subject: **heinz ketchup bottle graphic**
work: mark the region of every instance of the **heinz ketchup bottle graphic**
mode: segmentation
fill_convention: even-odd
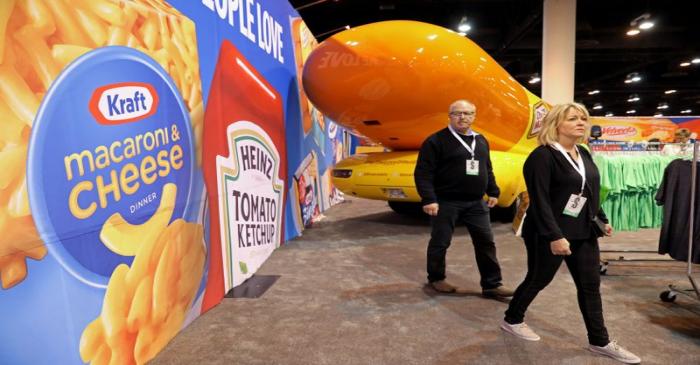
[[[279,227],[283,225],[283,180],[286,175],[286,147],[284,133],[283,103],[280,95],[232,43],[224,40],[221,46],[219,56],[212,83],[204,119],[203,156],[203,169],[210,207],[211,236],[210,265],[207,291],[202,308],[203,312],[218,303],[226,290],[234,286],[231,276],[249,273],[251,263],[242,259],[235,262],[226,262],[237,251],[263,248],[272,245],[272,249],[280,244],[281,240]],[[271,224],[275,226],[276,234],[272,240]],[[260,193],[260,186],[267,185],[266,191]]]

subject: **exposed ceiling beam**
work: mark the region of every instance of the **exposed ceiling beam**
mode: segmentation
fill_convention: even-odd
[[[542,3],[540,2],[525,19],[520,26],[512,28],[503,41],[498,47],[493,55],[494,57],[498,57],[510,49],[511,46],[519,41],[538,25],[542,23],[542,14],[543,12]]]

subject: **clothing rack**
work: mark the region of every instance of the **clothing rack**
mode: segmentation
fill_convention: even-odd
[[[661,142],[645,142],[607,141],[600,141],[590,145],[593,152],[597,154],[608,155],[639,155],[662,154],[662,147],[668,145],[683,145],[683,143]],[[602,275],[606,275],[610,262],[671,262],[676,260],[669,258],[628,258],[621,255],[614,259],[600,260],[599,270]],[[618,253],[623,254],[636,253],[657,253],[656,250],[615,249],[617,250],[600,250],[601,253]],[[611,145],[615,149],[608,149]]]
[[[687,276],[692,286],[692,289],[681,289],[672,284],[669,285],[669,290],[663,291],[660,295],[660,299],[665,302],[673,302],[675,299],[677,294],[682,294],[695,299],[700,300],[700,291],[696,282],[692,275],[692,256],[694,232],[695,197],[696,193],[698,154],[698,142],[693,140],[693,154],[692,154],[690,194],[689,229],[688,255],[687,264]],[[691,295],[695,292],[695,296]]]

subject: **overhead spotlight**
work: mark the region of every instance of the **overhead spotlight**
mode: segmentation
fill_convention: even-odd
[[[457,34],[461,36],[466,36],[466,32],[458,32]]]
[[[663,117],[663,113],[655,113],[653,116],[658,118],[659,117]]]
[[[635,28],[636,29],[631,29],[626,32],[626,35],[630,36],[634,36],[639,34],[640,32],[640,30]]]
[[[471,30],[471,26],[467,21],[467,17],[465,16],[463,17],[462,17],[459,23],[457,28],[459,32],[463,32],[466,33],[470,31]]]
[[[626,113],[627,114],[632,114],[636,113],[636,110],[632,109],[631,110],[627,110]]]
[[[692,113],[692,110],[690,109],[687,109],[683,110],[679,113],[684,114],[688,114]]]
[[[336,28],[319,34],[315,35],[317,38],[320,37],[343,30],[347,30],[351,28],[350,27],[349,25],[344,25],[346,26]],[[309,5],[313,5],[313,2],[312,4]]]
[[[634,28],[637,28],[641,30],[647,30],[651,28],[655,25],[653,21],[651,21],[651,15],[648,13],[644,13],[630,22],[630,26]]]
[[[680,63],[681,68],[682,67],[686,67],[691,65],[691,62],[683,61],[685,62]]]
[[[629,102],[636,102],[640,100],[640,98],[638,94],[631,94],[627,100]]]
[[[661,110],[666,109],[670,108],[669,107],[668,103],[660,103],[657,107],[657,109]]]
[[[611,112],[609,112],[605,113],[606,118],[607,117],[611,117],[615,115]]]
[[[640,24],[639,25],[639,29],[643,30],[647,30],[653,27],[654,27],[655,24],[651,21],[647,20],[648,21],[645,21]]]
[[[602,104],[600,103],[595,103],[592,108],[592,109],[597,110],[599,110],[603,108]]]
[[[693,64],[696,64],[700,63],[700,58],[695,58],[691,60],[692,65]]]
[[[588,95],[594,95],[600,93],[600,90],[596,89],[597,90],[592,90],[588,92]]]
[[[541,79],[538,74],[533,74],[528,82],[530,84],[535,84],[540,82],[541,80]]]
[[[631,73],[630,73],[626,76],[625,83],[630,83],[637,82],[641,81],[641,75],[637,72],[633,72]]]
[[[666,90],[664,93],[668,95],[668,94],[672,94],[677,92],[677,90],[673,89],[668,89],[670,90]]]

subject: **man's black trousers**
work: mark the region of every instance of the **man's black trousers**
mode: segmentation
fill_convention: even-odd
[[[496,249],[490,224],[489,209],[484,200],[474,201],[439,201],[438,215],[431,217],[432,230],[427,252],[427,263],[428,281],[433,282],[445,279],[445,261],[447,249],[450,246],[456,223],[465,224],[470,234],[475,252],[476,261],[481,277],[480,282],[482,289],[491,289],[501,286],[501,270],[496,255]]]

